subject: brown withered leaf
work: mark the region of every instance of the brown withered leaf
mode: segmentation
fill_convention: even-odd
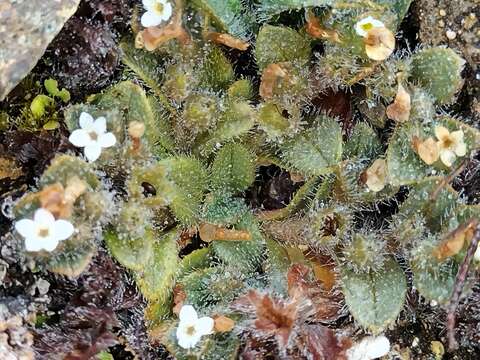
[[[213,41],[214,43],[224,45],[228,47],[242,51],[246,51],[250,45],[249,43],[242,40],[234,37],[231,35],[226,33],[210,32],[206,35],[206,39]]]
[[[173,289],[173,298],[174,306],[172,310],[174,314],[179,314],[182,307],[186,298],[186,293],[182,286],[177,284]]]
[[[235,321],[232,319],[228,317],[221,315],[214,317],[214,328],[215,332],[229,332],[233,329],[235,325]]]
[[[473,237],[476,228],[478,224],[478,219],[472,219],[466,223],[461,225],[456,229],[450,233],[445,237],[437,248],[435,248],[433,253],[435,257],[439,260],[443,260],[449,257],[453,256],[457,254],[463,249],[465,242],[470,242]]]
[[[274,88],[276,87],[277,83],[283,79],[288,77],[288,73],[286,67],[281,62],[277,64],[271,64],[266,67],[263,72],[261,78],[261,82],[260,86],[259,91],[260,96],[264,99],[269,99],[273,97]]]
[[[68,180],[66,189],[64,189],[62,184],[58,183],[47,186],[37,194],[42,208],[49,210],[57,219],[61,218],[66,219],[71,216],[76,199],[86,191],[86,183],[75,176]]]
[[[368,57],[373,60],[378,61],[382,61],[389,57],[393,52],[395,48],[395,37],[393,33],[388,29],[384,27],[375,27],[367,32],[367,36],[364,38],[365,50]]]
[[[334,42],[340,42],[338,33],[334,30],[327,29],[322,27],[320,20],[311,13],[308,13],[307,20],[305,28],[306,32],[311,36],[319,39],[330,40]]]
[[[285,349],[289,343],[298,315],[299,308],[299,304],[296,300],[286,301],[278,299],[274,299],[267,294],[262,294],[254,290],[250,290],[246,295],[240,298],[235,302],[234,307],[238,310],[248,314],[255,312],[256,317],[253,324],[255,331],[267,337],[274,337],[280,348]]]
[[[386,111],[387,116],[391,119],[398,122],[405,122],[409,120],[411,108],[411,99],[410,95],[401,84],[398,84],[398,88],[396,96],[393,103],[387,106]]]
[[[342,314],[342,299],[340,294],[333,291],[326,291],[321,282],[315,279],[313,272],[309,267],[303,264],[293,264],[288,271],[287,276],[288,292],[290,297],[298,301],[303,300],[308,300],[311,304],[310,308],[307,315],[317,321],[332,321],[338,319]]]
[[[199,228],[199,234],[201,239],[206,242],[210,242],[216,240],[229,241],[247,241],[252,239],[251,235],[249,231],[243,230],[237,230],[224,228],[216,225],[207,223],[202,223]]]
[[[347,358],[346,351],[352,346],[352,341],[348,338],[338,338],[333,330],[321,325],[310,324],[302,326],[299,330],[299,334],[296,341],[299,354],[296,356],[292,356],[293,359],[298,359],[298,360],[307,358],[315,360],[346,360]]]
[[[18,178],[19,177],[23,174],[23,172],[13,159],[11,159],[4,157],[0,157],[0,180],[8,178],[13,180]]]

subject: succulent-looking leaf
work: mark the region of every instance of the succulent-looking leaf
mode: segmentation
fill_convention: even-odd
[[[212,133],[205,136],[199,140],[196,146],[201,155],[207,155],[218,149],[219,145],[231,140],[239,137],[249,131],[254,126],[256,115],[255,111],[249,103],[245,101],[229,101],[226,105],[225,111],[221,114],[216,128]]]
[[[213,191],[223,191],[229,193],[234,193],[245,190],[245,189],[252,184],[255,178],[255,160],[253,154],[248,151],[245,147],[240,144],[232,143],[224,146],[218,153],[213,163],[212,168],[211,186]]]
[[[355,126],[352,131],[352,133],[344,148],[344,152],[343,156],[346,158],[356,157],[362,159],[368,159],[372,160],[376,158],[380,155],[381,151],[381,144],[377,134],[375,132],[367,123],[363,122],[358,122]]]
[[[412,262],[413,279],[413,283],[423,297],[424,297],[428,300],[433,300],[441,304],[447,303],[450,299],[453,289],[458,268],[451,260],[443,263],[438,263],[434,260],[429,260],[425,258],[425,259]],[[424,257],[428,256],[426,253]]]
[[[141,238],[129,237],[133,235],[123,232],[117,233],[112,229],[105,231],[104,236],[105,241],[109,249],[113,256],[119,263],[128,268],[135,271],[141,271],[149,259],[152,253],[153,237],[153,232],[150,230],[146,230]]]
[[[421,215],[425,218],[427,227],[433,232],[439,232],[452,214],[458,204],[458,194],[452,189],[450,185],[442,184],[442,178],[435,178],[429,178],[419,183],[412,188],[406,201],[403,202],[396,216],[403,220],[410,219],[416,216]],[[435,194],[435,199],[432,198]]]
[[[235,76],[232,65],[230,63],[219,47],[212,45],[210,51],[206,54],[202,68],[199,70],[200,82],[200,86],[216,91],[225,90],[233,81]]]
[[[296,31],[290,28],[268,25],[264,25],[261,29],[257,37],[255,53],[259,69],[262,71],[270,64],[285,62],[290,62],[295,63],[301,66],[307,64],[310,58],[311,51],[310,42]]]
[[[338,164],[342,155],[342,134],[340,126],[335,120],[325,116],[320,116],[317,120],[313,127],[305,130],[300,133],[293,138],[280,145],[281,154],[281,158],[294,169],[308,175],[323,175],[330,172],[332,167]]]
[[[354,318],[364,327],[375,333],[381,332],[391,323],[395,321],[403,306],[407,289],[405,276],[401,268],[393,259],[387,260],[382,268],[375,272],[355,273],[354,271],[343,269],[341,273],[341,278],[343,285],[343,291],[347,305]]]
[[[260,17],[267,19],[286,11],[299,10],[303,8],[316,6],[319,7],[323,7],[331,5],[335,1],[331,0],[261,0],[259,5],[259,9]]]
[[[174,276],[177,270],[178,262],[177,249],[177,242],[178,234],[177,230],[173,230],[168,233],[164,234],[157,239],[153,246],[153,252],[142,270],[134,273],[137,285],[144,296],[151,302],[158,301],[167,307],[166,303],[170,297],[173,284]]]
[[[246,14],[246,9],[244,6],[244,2],[240,0],[194,0],[193,3],[195,5],[200,9],[206,12],[212,19],[215,25],[222,31],[227,32],[236,37],[247,39],[251,30],[251,24]]]
[[[416,81],[430,93],[436,100],[438,104],[445,104],[450,103],[454,100],[454,96],[463,83],[461,74],[465,61],[450,48],[440,47],[433,47],[435,48],[423,49],[416,53],[412,58],[412,80]]]

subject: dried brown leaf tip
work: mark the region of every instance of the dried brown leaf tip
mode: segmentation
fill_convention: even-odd
[[[173,313],[178,315],[185,301],[186,297],[186,293],[182,286],[178,285],[176,285],[173,289],[173,298],[174,306],[172,310]]]
[[[162,26],[154,26],[148,27],[142,31],[139,32],[136,37],[135,42],[137,48],[144,48],[149,51],[153,51],[169,40],[176,39],[183,44],[188,44],[190,41],[190,36],[184,28],[182,22],[182,0],[177,0],[175,3],[175,8],[174,13],[167,24]]]
[[[386,161],[383,159],[377,159],[361,176],[361,181],[366,184],[368,188],[372,191],[377,192],[381,191],[386,186],[387,180],[387,170]]]
[[[306,24],[305,29],[308,34],[314,38],[329,40],[336,42],[340,42],[338,33],[334,30],[327,29],[322,26],[319,19],[310,12],[307,15],[307,20]]]
[[[233,329],[235,325],[235,321],[232,319],[228,317],[221,315],[214,317],[214,330],[217,332],[229,332]]]
[[[457,254],[463,249],[466,242],[470,242],[474,235],[476,227],[478,226],[478,220],[472,219],[466,223],[461,225],[456,229],[447,235],[440,244],[437,248],[435,248],[433,253],[435,257],[439,260],[443,260],[449,257],[453,256]]]
[[[9,178],[13,180],[23,175],[23,172],[13,159],[6,158],[4,157],[0,157],[0,180],[2,179]]]
[[[423,141],[422,141],[417,138],[414,138],[413,143],[414,148],[417,152],[419,156],[427,165],[431,165],[438,160],[440,154],[438,145],[436,141],[431,137],[430,137]]]
[[[368,31],[366,37],[364,38],[365,50],[368,57],[373,60],[378,61],[382,61],[388,58],[393,52],[395,48],[395,36],[390,30],[385,27],[375,27]]]
[[[330,360],[347,360],[347,350],[352,346],[352,341],[346,337],[338,338],[333,330],[321,325],[315,324],[303,325],[299,330],[299,334],[296,343],[299,353],[292,357],[294,359],[301,359]]]
[[[403,123],[409,120],[411,108],[411,99],[410,95],[401,84],[399,84],[396,96],[393,103],[388,106],[386,110],[387,117],[395,121]]]
[[[274,337],[280,348],[285,349],[288,345],[290,341],[298,315],[299,305],[296,300],[286,301],[272,298],[269,294],[262,294],[252,289],[243,297],[237,300],[234,306],[240,311],[248,314],[255,313],[256,317],[253,323],[254,330],[264,337]]]
[[[38,193],[38,197],[40,202],[41,207],[51,212],[57,219],[61,218],[65,219],[70,217],[72,213],[74,204],[78,197],[80,197],[87,189],[86,183],[77,177],[73,177],[68,180],[66,188],[63,187],[62,184],[58,183],[48,186]]]
[[[242,51],[246,51],[250,45],[249,43],[242,40],[234,37],[229,34],[223,33],[213,32],[209,32],[206,36],[207,39],[217,44],[225,45],[225,46]]]
[[[251,240],[251,235],[249,231],[243,230],[237,230],[224,228],[216,225],[207,223],[202,223],[199,228],[199,234],[201,239],[206,242],[210,242],[216,240],[246,241]]]
[[[260,95],[263,99],[268,99],[273,98],[274,90],[279,82],[288,77],[288,72],[284,64],[280,63],[276,64],[272,64],[268,65],[265,69],[262,74],[260,87],[259,91]]]

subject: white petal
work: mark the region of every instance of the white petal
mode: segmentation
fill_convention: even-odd
[[[462,130],[458,130],[450,133],[450,135],[454,140],[454,141],[459,143],[462,142],[463,142],[464,136],[464,134]]]
[[[143,27],[151,27],[159,25],[162,21],[162,17],[157,15],[154,11],[148,11],[142,15],[141,19],[141,23]]]
[[[27,251],[34,252],[40,251],[43,248],[41,243],[38,238],[34,237],[29,237],[25,239],[25,248]]]
[[[83,129],[92,125],[94,121],[93,117],[89,114],[85,112],[83,112],[80,114],[79,123],[80,127]]]
[[[441,141],[450,135],[450,133],[448,129],[446,127],[442,126],[436,126],[434,130],[436,137]]]
[[[54,230],[56,240],[61,241],[68,239],[73,233],[74,232],[74,228],[72,224],[69,221],[60,219],[62,220],[56,220]]]
[[[474,260],[477,260],[475,261],[480,262],[480,246],[478,247],[477,248],[477,249],[474,254]]]
[[[450,150],[442,150],[440,154],[440,158],[444,165],[448,166],[446,167],[451,167],[451,166],[455,160],[456,156],[454,152]]]
[[[112,133],[106,133],[99,136],[98,141],[99,146],[106,148],[113,146],[116,142],[116,138],[114,134]]]
[[[78,129],[73,131],[69,137],[69,140],[74,146],[79,147],[84,147],[88,144],[90,143],[91,139],[89,135],[85,130],[81,129]]]
[[[35,225],[35,224],[33,220],[29,219],[23,219],[16,222],[15,223],[15,228],[18,233],[25,238],[27,238],[34,237],[35,231],[34,233]]]
[[[148,11],[150,11],[154,10],[154,8],[157,2],[157,0],[142,0],[143,7]]]
[[[466,155],[467,149],[466,144],[463,142],[461,142],[456,145],[454,150],[457,156],[462,157]]]
[[[101,146],[96,142],[95,142],[86,146],[84,150],[84,153],[87,159],[91,162],[93,162],[98,159],[101,154]]]
[[[372,339],[371,340],[368,345],[366,354],[369,359],[376,359],[381,357],[387,354],[390,350],[390,343],[388,339],[384,336],[379,336]]]
[[[162,20],[165,21],[169,20],[172,15],[172,5],[168,2],[164,4],[164,8],[161,17]]]
[[[183,305],[179,313],[179,318],[181,323],[194,323],[197,321],[198,317],[196,310],[190,305]]]
[[[179,334],[177,331],[177,337],[178,345],[183,348],[186,349],[194,348],[199,341],[201,337],[202,336],[196,335],[189,335],[185,333]]]
[[[106,132],[106,118],[104,117],[98,117],[93,124],[93,128],[98,135],[100,135]]]
[[[59,242],[54,236],[43,239],[42,240],[40,244],[41,248],[45,249],[45,250],[50,252],[54,250],[55,250],[59,243]]]
[[[196,332],[201,336],[211,334],[213,330],[214,325],[214,321],[212,318],[208,317],[203,317],[199,319],[198,320],[195,325]]]
[[[34,221],[37,225],[40,224],[43,226],[47,226],[51,228],[53,228],[55,222],[55,218],[54,217],[49,211],[43,208],[38,208],[40,209],[37,209],[34,215]]]

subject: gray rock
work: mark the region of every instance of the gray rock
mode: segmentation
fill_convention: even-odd
[[[61,29],[66,21],[73,15],[77,8],[80,0],[0,0],[0,101],[29,73],[44,53],[48,45]]]

